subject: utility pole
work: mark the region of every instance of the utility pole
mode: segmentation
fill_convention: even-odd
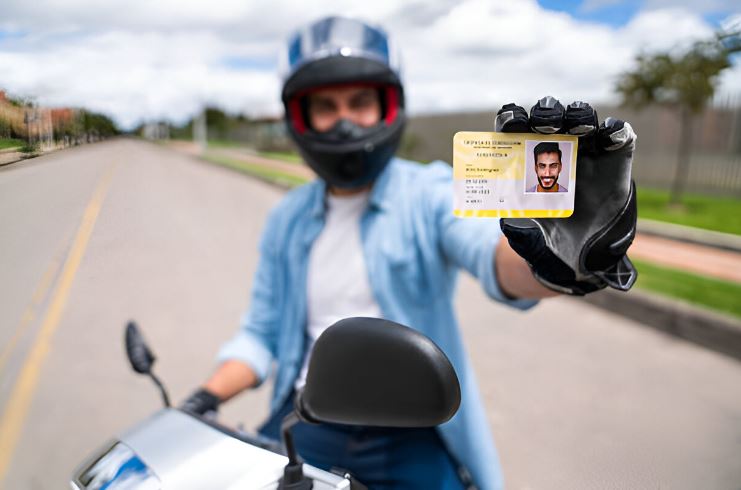
[[[200,153],[204,153],[206,149],[207,145],[207,129],[206,112],[205,107],[193,120],[192,128],[193,136],[194,141],[198,146]]]
[[[24,109],[24,121],[26,128],[26,138],[28,147],[32,147],[31,134],[30,127],[31,117],[30,119],[28,108]]]
[[[27,144],[29,148],[32,148],[34,143],[34,131],[39,132],[38,124],[33,124],[38,122],[38,116],[36,108],[32,106],[28,106],[24,108],[24,120],[26,127],[27,135]]]

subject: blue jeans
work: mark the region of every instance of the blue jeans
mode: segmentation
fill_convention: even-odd
[[[457,466],[444,446],[436,430],[432,428],[412,429],[360,427],[332,424],[311,425],[301,422],[291,429],[295,445],[299,454],[304,461],[316,467],[329,471],[333,469],[351,473],[359,481],[371,489],[387,490],[396,489],[438,489],[453,490],[465,488],[458,475]],[[293,408],[293,396],[258,430],[263,436],[280,440],[280,422]]]

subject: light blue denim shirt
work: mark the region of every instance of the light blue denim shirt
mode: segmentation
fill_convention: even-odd
[[[497,489],[502,487],[501,471],[472,367],[466,354],[453,308],[453,300],[458,268],[462,268],[476,276],[489,297],[521,309],[532,307],[536,301],[507,299],[499,289],[494,271],[494,250],[501,236],[498,219],[458,219],[452,213],[452,170],[444,161],[423,165],[395,158],[377,179],[371,191],[368,208],[361,219],[361,238],[371,289],[385,318],[417,329],[432,339],[447,355],[456,370],[461,384],[462,400],[458,413],[438,430],[454,457],[467,468],[479,489]],[[276,377],[271,409],[276,411],[290,394],[301,367],[305,350],[307,311],[307,271],[309,250],[324,226],[326,184],[318,180],[290,191],[268,217],[260,247],[260,258],[254,281],[250,305],[234,338],[224,345],[218,356],[220,361],[234,359],[249,364],[263,381],[275,363]],[[492,318],[492,328],[496,328],[496,318]]]

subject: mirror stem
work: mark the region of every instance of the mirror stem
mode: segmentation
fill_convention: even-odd
[[[289,460],[289,464],[299,464],[297,453],[295,449],[291,432],[291,428],[299,422],[299,419],[295,411],[293,411],[284,418],[281,424],[281,429],[282,439],[284,443]]]
[[[151,370],[148,374],[160,390],[163,400],[165,407],[168,408],[171,406],[169,397],[167,392],[163,384],[160,380]]]
[[[281,424],[281,435],[289,461],[284,470],[284,474],[279,485],[279,490],[307,490],[311,489],[313,485],[310,479],[305,478],[302,465],[295,448],[291,432],[292,427],[301,420],[295,410],[284,418]]]

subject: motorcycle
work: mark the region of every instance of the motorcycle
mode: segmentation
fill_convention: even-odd
[[[281,425],[282,444],[228,427],[206,417],[194,415],[171,406],[165,386],[153,372],[154,356],[135,323],[131,322],[126,326],[125,341],[127,355],[133,370],[151,378],[160,391],[165,407],[97,450],[74,471],[70,484],[72,490],[247,489],[305,490],[312,489],[365,489],[350,473],[336,474],[303,463],[294,445],[290,429],[300,421],[383,427],[432,427],[449,420],[456,412],[460,403],[460,387],[455,371],[446,356],[430,339],[417,331],[393,322],[372,318],[348,318],[335,323],[319,337],[314,345],[304,388],[296,394],[293,411],[284,418]]]

